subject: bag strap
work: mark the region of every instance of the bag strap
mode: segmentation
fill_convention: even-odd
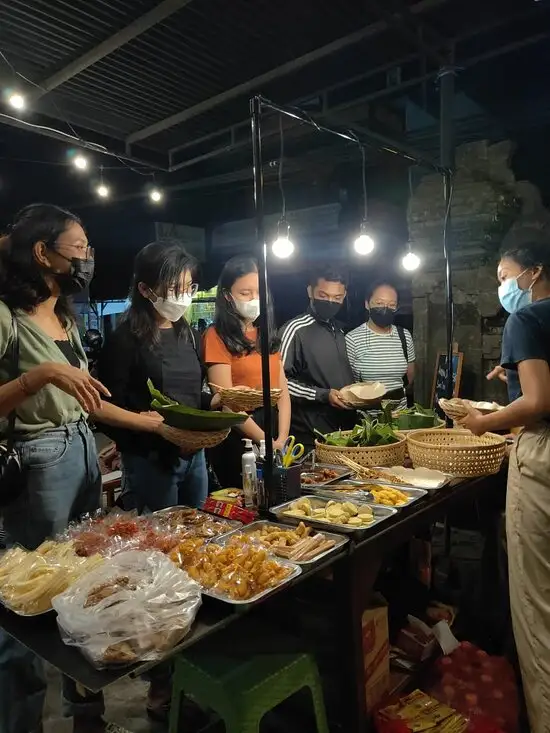
[[[8,375],[9,381],[13,381],[19,377],[19,330],[17,320],[12,310],[11,314],[12,322],[12,337],[11,348],[9,354],[9,364]],[[14,409],[9,414],[8,418],[7,441],[7,452],[9,453],[13,450],[15,439],[15,432],[16,410]]]
[[[406,340],[405,331],[402,326],[396,326],[397,331],[401,344],[406,363],[408,364],[408,350]]]

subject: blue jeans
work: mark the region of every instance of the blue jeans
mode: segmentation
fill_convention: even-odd
[[[200,508],[208,495],[208,477],[204,451],[201,450],[189,458],[180,458],[174,467],[164,467],[157,462],[154,456],[145,457],[127,453],[122,453],[122,488],[125,508],[130,508],[133,502],[140,514],[145,510],[153,512],[170,506],[183,505]]]
[[[44,432],[35,438],[17,443],[26,477],[25,491],[17,500],[3,509],[3,521],[8,545],[19,544],[33,550],[45,540],[64,530],[70,522],[86,512],[93,512],[101,506],[101,477],[98,465],[94,437],[84,420]],[[46,681],[42,660],[0,629],[0,733],[28,733],[40,725],[46,690]],[[66,715],[94,716],[103,714],[103,698],[101,694],[81,695],[71,680],[63,678],[64,711]]]

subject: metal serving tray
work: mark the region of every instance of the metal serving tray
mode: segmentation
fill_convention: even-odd
[[[331,491],[331,486],[324,488],[313,488],[313,494],[334,500],[343,500],[356,501],[360,503],[366,503],[372,506],[386,506],[377,503],[372,493],[368,491],[357,493],[346,493],[342,491]],[[392,488],[396,488],[409,497],[408,501],[403,504],[392,507],[397,510],[407,507],[427,495],[429,491],[410,487],[396,486],[386,483],[384,484],[379,484],[380,487],[385,486]],[[374,481],[368,483],[374,485]]]
[[[343,524],[320,521],[308,516],[300,517],[289,515],[284,513],[292,504],[298,500],[295,499],[270,509],[271,513],[275,515],[278,521],[288,524],[297,525],[301,521],[324,532],[328,528],[340,533],[351,534],[361,537],[368,533],[370,529],[393,516],[397,513],[396,509],[392,507],[386,507],[381,505],[369,504],[373,511],[374,517],[374,521],[369,525],[359,528]],[[308,495],[301,498],[308,498],[314,508],[324,507],[327,503],[329,499],[313,495]]]
[[[306,467],[301,472],[300,480],[302,489],[309,490],[309,487],[330,485],[332,483],[341,481],[346,478],[351,476],[353,472],[345,466],[319,463],[314,465],[314,467]],[[324,469],[329,469],[334,471],[338,474],[335,478],[314,484],[306,484],[302,483],[301,479],[303,475],[308,475],[316,473]]]
[[[215,544],[225,545],[230,541],[232,537],[238,534],[249,534],[260,529],[264,526],[269,526],[282,530],[286,527],[278,523],[272,522],[265,520],[257,521],[245,526],[241,530],[237,529],[212,541]],[[289,560],[299,565],[307,566],[315,563],[330,554],[338,550],[348,542],[348,538],[338,534],[322,531],[321,533],[326,539],[335,540],[334,546],[317,555],[310,560],[303,561],[301,560]],[[286,559],[279,556],[266,545],[261,545],[272,555],[277,559]]]
[[[224,517],[206,512],[196,509],[194,509],[199,516],[203,516],[211,519],[226,522],[230,527],[230,529],[222,534],[213,537],[210,539],[216,539],[243,526],[241,521],[228,519]],[[166,515],[178,510],[188,509],[192,509],[194,508],[183,505],[178,505],[159,510],[153,513],[153,516]],[[193,527],[193,522],[189,523],[189,527]]]
[[[281,565],[291,569],[290,574],[280,583],[276,586],[267,589],[245,600],[235,600],[222,593],[217,592],[212,589],[208,589],[202,588],[201,591],[203,595],[219,600],[232,605],[248,605],[256,602],[279,589],[290,582],[295,578],[300,575],[302,571],[301,567],[297,564],[288,560],[270,555],[270,559],[274,560]],[[213,542],[222,546],[226,543],[224,542],[220,543],[220,539],[225,539],[227,535],[222,538],[221,536]]]

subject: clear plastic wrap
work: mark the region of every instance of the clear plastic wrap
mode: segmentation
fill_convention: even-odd
[[[201,587],[163,554],[157,551],[149,552],[132,550],[118,553],[107,563],[90,573],[54,599],[53,606],[58,614],[58,624],[65,644],[76,646],[98,669],[115,664],[131,664],[141,661],[155,661],[180,642],[189,630],[198,611],[201,601]]]

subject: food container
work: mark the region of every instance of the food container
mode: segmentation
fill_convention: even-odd
[[[476,436],[467,430],[449,429],[445,430],[423,430],[415,431],[407,437],[409,453],[414,466],[430,468],[451,473],[454,477],[468,478],[495,474],[499,471],[506,452],[506,441],[504,437],[491,433],[487,433],[482,436]]]
[[[270,555],[270,559],[274,559],[278,563],[283,566],[291,569],[290,574],[280,583],[276,586],[265,590],[246,600],[235,600],[230,598],[226,595],[215,591],[211,589],[202,588],[202,594],[209,597],[219,600],[232,605],[249,605],[256,602],[265,597],[275,592],[301,574],[302,570],[298,564],[281,558]],[[215,540],[218,544],[222,544],[226,537],[220,537]]]
[[[399,466],[393,466],[387,470],[401,478],[405,481],[407,486],[424,489],[428,491],[433,491],[441,488],[447,484],[453,477],[451,474],[436,470],[418,467],[419,468],[407,468]],[[368,483],[389,485],[398,488],[402,488],[402,484],[387,482],[380,478]],[[384,466],[380,469],[384,472]]]
[[[324,486],[344,479],[352,475],[352,473],[350,469],[344,466],[336,464],[317,463],[314,468],[301,470],[301,486],[307,490],[312,486]],[[303,483],[303,477],[314,476],[324,470],[330,470],[337,473],[336,477],[323,480],[313,483]]]
[[[32,613],[24,613],[14,608],[0,597],[0,603],[4,608],[17,615],[21,617],[28,618],[40,616],[52,613],[55,610],[51,607],[43,611]]]
[[[397,512],[395,508],[378,505],[371,505],[374,516],[374,521],[370,524],[359,528],[343,524],[321,521],[309,516],[300,517],[283,514],[295,500],[270,508],[271,513],[276,516],[278,521],[287,524],[297,525],[302,522],[318,529],[324,531],[328,528],[340,533],[352,534],[358,537],[364,537],[372,528],[395,515]],[[301,498],[306,498],[310,500],[313,507],[318,508],[323,507],[328,503],[329,499],[313,495],[308,495]]]
[[[328,487],[314,490],[315,495],[334,500],[343,500],[356,501],[362,503],[366,503],[372,506],[387,506],[376,502],[373,494],[368,491],[361,493],[348,493],[332,491]],[[427,490],[398,486],[393,486],[389,484],[380,484],[380,487],[387,486],[388,488],[397,489],[410,498],[406,503],[389,507],[398,510],[405,508],[422,498],[428,494]]]
[[[221,404],[236,413],[243,412],[251,412],[263,406],[263,390],[251,388],[244,386],[238,386],[227,388],[211,383],[210,386],[215,392],[220,394]],[[269,391],[271,404],[274,408],[278,402],[282,393],[282,389],[274,388]]]
[[[217,535],[218,538],[242,526],[242,522],[235,520],[222,517],[198,510],[194,510],[197,516],[217,521],[223,521],[231,527],[221,535]],[[178,505],[166,508],[153,512],[154,516],[159,516],[166,515],[179,510],[188,510],[193,508],[183,505]],[[181,522],[185,526],[192,527],[194,523],[192,522]],[[216,539],[214,537],[210,539]]]
[[[348,538],[341,535],[323,531],[322,533],[325,538],[335,541],[335,545],[331,548],[321,553],[310,560],[303,561],[301,560],[289,560],[296,564],[305,566],[314,564],[328,555],[338,551],[344,545],[348,542]],[[246,535],[258,530],[265,526],[275,527],[279,529],[285,529],[280,524],[264,520],[254,522],[241,529],[237,529],[212,541],[216,544],[226,545],[232,537],[239,533]],[[283,559],[274,553],[270,553],[278,560]],[[262,545],[265,549],[270,550],[267,546]]]
[[[334,446],[315,441],[316,454],[321,462],[341,464],[340,455],[348,458],[365,467],[400,465],[404,464],[407,448],[407,437],[401,433],[395,432],[396,436],[399,440],[394,443],[380,446],[358,447]],[[350,435],[352,431],[342,431],[342,436]]]

